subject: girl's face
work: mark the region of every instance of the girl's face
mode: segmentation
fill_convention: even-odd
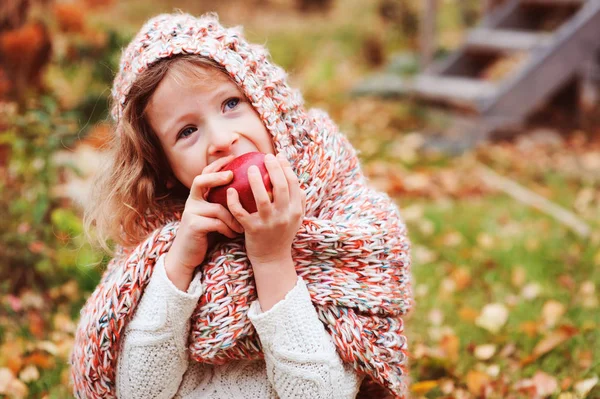
[[[160,83],[150,99],[146,108],[147,119],[158,138],[174,174],[181,183],[189,189],[195,176],[199,175],[206,166],[218,159],[232,154],[237,156],[254,151],[275,154],[271,136],[254,108],[247,100],[237,85],[218,72],[206,70],[207,75],[210,79],[200,84],[187,84],[180,82],[169,72]]]

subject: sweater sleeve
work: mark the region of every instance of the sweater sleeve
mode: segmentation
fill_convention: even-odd
[[[129,399],[142,398],[172,398],[177,392],[183,376],[188,366],[187,340],[190,326],[189,320],[202,293],[203,288],[200,279],[200,273],[197,273],[186,292],[180,290],[168,279],[164,266],[165,253],[157,261],[154,271],[132,318],[126,327],[117,364],[116,385],[117,397]]]
[[[352,366],[343,363],[336,350],[334,342],[319,319],[304,280],[299,276],[295,286],[280,302],[262,314],[258,300],[252,303],[248,315],[259,335],[265,356],[268,379],[281,399],[302,398],[330,398],[343,399],[356,397],[363,377],[356,372]]]

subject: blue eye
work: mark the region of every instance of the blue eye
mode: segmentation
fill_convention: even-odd
[[[229,105],[233,103],[232,108],[233,108],[239,104],[240,100],[239,98],[231,98],[227,100],[224,102],[226,108],[228,104]]]
[[[178,138],[186,138],[190,136],[185,134],[187,133],[185,132],[190,132],[190,134],[197,129],[193,127],[188,127],[184,129],[180,132]]]

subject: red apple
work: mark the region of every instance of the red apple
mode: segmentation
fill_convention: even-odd
[[[248,170],[250,166],[255,165],[258,167],[271,202],[273,200],[272,187],[269,175],[264,163],[265,154],[258,152],[249,152],[234,159],[223,167],[220,171],[226,171],[231,170],[233,173],[233,178],[231,182],[226,185],[210,188],[207,197],[207,201],[213,203],[218,203],[229,209],[227,203],[227,190],[231,187],[235,188],[238,193],[239,199],[241,204],[247,212],[252,213],[256,212],[257,208],[253,193],[248,178]]]

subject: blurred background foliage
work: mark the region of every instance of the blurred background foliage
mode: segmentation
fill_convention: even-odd
[[[426,127],[445,123],[434,110],[408,99],[386,100],[349,96],[352,87],[370,73],[385,70],[409,77],[418,72],[418,18],[421,4],[418,0],[345,1],[319,0],[174,1],[92,0],[14,0],[0,4],[0,397],[69,398],[68,359],[79,311],[99,280],[108,257],[89,246],[82,233],[81,208],[91,176],[103,158],[102,148],[111,132],[108,117],[110,90],[121,52],[144,21],[155,14],[180,9],[197,15],[216,10],[225,25],[243,25],[248,40],[265,44],[276,62],[289,72],[291,85],[301,88],[308,106],[326,109],[358,149],[370,182],[396,199],[407,222],[413,245],[413,266],[416,309],[406,323],[412,357],[412,393],[417,397],[437,398],[504,397],[599,397],[600,352],[598,298],[600,255],[600,149],[598,124],[571,120],[561,131],[551,126],[533,126],[517,140],[494,143],[456,157],[421,152]],[[488,186],[476,167],[480,162],[577,214],[593,228],[588,238],[579,237],[562,224]],[[478,22],[482,2],[441,1],[438,17],[438,58],[444,57],[461,43],[466,28]]]

